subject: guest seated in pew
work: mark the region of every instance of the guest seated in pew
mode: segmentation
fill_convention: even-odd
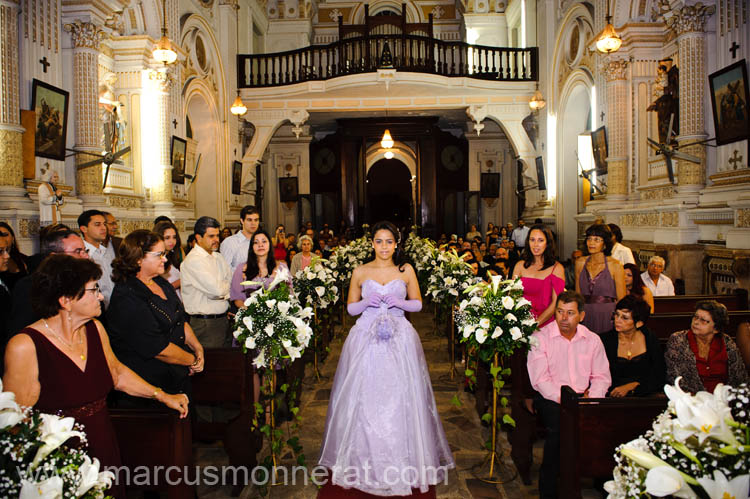
[[[130,233],[121,243],[118,257],[112,262],[115,286],[106,316],[109,334],[113,350],[121,361],[145,380],[172,394],[184,393],[190,396],[190,375],[203,371],[204,350],[187,321],[182,303],[173,285],[163,276],[167,259],[165,242],[158,233],[145,230],[137,230]],[[152,401],[123,394],[116,400],[119,407],[140,407],[153,405]],[[134,319],[138,322],[135,328]]]
[[[662,392],[666,370],[660,345],[657,337],[649,331],[644,326],[650,314],[648,303],[629,295],[616,304],[613,330],[603,334],[601,338],[608,358],[612,380],[612,385],[609,395],[613,397],[636,396],[646,396]]]
[[[555,320],[534,333],[537,343],[528,353],[527,364],[531,385],[541,396],[534,399],[534,408],[541,418],[547,431],[544,448],[543,462],[540,469],[539,490],[541,499],[558,498],[558,484],[560,461],[560,402],[562,386],[569,386],[585,397],[599,398],[604,397],[611,383],[609,365],[603,345],[599,336],[580,323],[585,317],[583,296],[573,291],[565,291],[557,296],[555,308]]]
[[[133,396],[154,399],[186,416],[188,412],[188,398],[183,394],[169,395],[160,387],[147,382],[118,360],[111,348],[108,336],[102,325],[93,318],[100,316],[102,295],[97,283],[102,271],[94,261],[65,255],[53,254],[44,260],[34,275],[32,285],[32,306],[40,318],[11,339],[6,350],[3,385],[7,391],[14,392],[18,404],[32,407],[46,413],[60,413],[67,417],[73,417],[86,428],[89,455],[98,458],[103,466],[119,466],[121,462],[116,438],[106,403],[107,394],[114,388]],[[122,489],[108,492],[118,498],[124,497]]]
[[[750,322],[742,322],[738,327],[736,337],[736,342],[748,372],[750,375]]]
[[[624,265],[624,277],[627,294],[644,301],[649,305],[651,313],[654,313],[654,298],[650,289],[646,286],[641,277],[641,274],[636,264],[629,263]]]
[[[713,300],[699,301],[689,329],[673,333],[668,340],[665,355],[667,370],[667,383],[673,383],[677,377],[682,377],[680,385],[683,390],[695,393],[699,391],[713,392],[717,384],[721,383],[726,385],[735,386],[748,381],[748,374],[739,351],[734,341],[725,333],[729,323],[728,313],[725,306]]]

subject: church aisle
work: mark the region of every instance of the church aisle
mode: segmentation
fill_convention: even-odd
[[[507,484],[501,485],[487,484],[475,478],[469,469],[484,458],[486,452],[481,448],[489,433],[488,428],[481,427],[480,420],[476,413],[474,396],[464,391],[462,384],[441,382],[439,378],[449,372],[450,362],[446,354],[446,338],[434,334],[433,314],[426,312],[411,315],[413,323],[420,335],[431,375],[434,393],[445,431],[456,461],[457,468],[449,472],[447,484],[440,484],[436,489],[437,497],[443,499],[469,499],[502,498],[514,499],[538,497],[536,485],[524,486],[518,478]],[[321,368],[322,374],[328,378],[313,386],[304,387],[300,404],[303,419],[299,436],[309,467],[316,465],[322,437],[332,382],[344,339],[341,328],[337,326],[337,336],[330,347],[330,354]],[[318,495],[316,485],[309,483],[272,487],[270,498],[313,499]],[[227,461],[221,448],[196,444],[196,463],[203,465],[221,465]],[[198,494],[201,499],[216,499],[229,497],[230,487],[207,487],[201,486]],[[260,497],[256,489],[251,486],[245,488],[239,497],[246,499]],[[541,462],[541,441],[535,447],[535,463]],[[502,439],[500,445],[509,452],[505,433],[501,432],[497,436]],[[459,409],[450,403],[456,394],[462,405]],[[347,332],[355,320],[348,316],[345,327]],[[504,460],[509,466],[514,467],[509,457]],[[537,470],[536,466],[531,473],[536,478]]]

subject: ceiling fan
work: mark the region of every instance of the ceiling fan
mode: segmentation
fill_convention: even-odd
[[[696,156],[684,152],[680,152],[678,148],[700,144],[704,144],[715,139],[713,138],[685,144],[677,144],[672,141],[673,137],[673,126],[674,114],[671,114],[665,143],[660,143],[650,138],[647,138],[648,144],[656,151],[664,156],[670,183],[675,184],[674,173],[672,158],[677,158],[692,162],[697,164],[701,164],[701,159]]]
[[[106,166],[103,182],[103,189],[106,187],[108,176],[110,170],[111,164],[132,150],[130,146],[128,146],[116,152],[107,152],[103,155],[83,150],[72,148],[66,150],[71,151],[76,155],[79,154],[84,154],[95,157],[98,159],[79,164],[75,167],[79,170],[102,164]]]

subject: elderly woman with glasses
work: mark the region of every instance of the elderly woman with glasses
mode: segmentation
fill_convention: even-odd
[[[149,382],[172,394],[190,394],[190,383],[189,376],[203,370],[203,349],[186,319],[185,311],[174,287],[163,276],[167,259],[165,242],[158,233],[145,230],[136,230],[128,235],[121,243],[118,256],[112,263],[115,286],[106,315],[107,323],[113,349],[123,363]],[[138,407],[150,404],[134,397],[122,396],[118,401],[118,405],[126,407]]]
[[[701,391],[713,392],[715,387],[720,383],[733,386],[748,382],[748,375],[739,351],[735,343],[726,333],[729,323],[728,313],[725,306],[713,300],[705,300],[697,303],[690,329],[673,333],[668,340],[665,355],[667,370],[667,383],[674,383],[675,379],[681,376],[680,386],[683,390],[695,393]]]
[[[582,294],[585,300],[585,317],[581,324],[598,334],[602,334],[613,329],[613,316],[616,302],[626,296],[626,289],[623,266],[620,262],[611,256],[614,240],[610,228],[604,224],[595,224],[586,229],[586,252],[587,258],[578,258],[575,263],[576,281],[576,291]]]
[[[95,262],[85,259],[77,259],[67,255],[53,254],[44,260],[33,276],[32,291],[32,306],[41,319],[33,323],[11,339],[6,350],[3,383],[5,390],[14,392],[18,404],[32,407],[46,413],[60,413],[84,425],[90,455],[99,459],[104,466],[120,466],[118,445],[106,405],[106,396],[114,388],[135,397],[150,398],[175,410],[184,418],[188,411],[188,399],[183,395],[171,395],[164,392],[160,386],[145,381],[120,361],[112,351],[107,333],[99,322],[93,319],[101,314],[101,302],[103,298],[97,283],[102,271]],[[124,497],[121,490],[109,491],[116,497]]]

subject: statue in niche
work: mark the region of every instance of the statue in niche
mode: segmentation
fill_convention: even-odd
[[[122,117],[122,104],[116,100],[114,92],[114,87],[117,77],[114,73],[107,73],[99,84],[99,114],[102,127],[102,132],[100,144],[104,152],[114,153],[121,149],[125,146],[125,128],[126,124]]]
[[[667,136],[669,129],[670,117],[674,115],[672,122],[672,135],[675,136],[679,135],[679,69],[674,65],[671,57],[658,62],[660,63],[657,70],[656,89],[657,98],[646,110],[657,112],[659,142],[663,144],[670,140]]]

